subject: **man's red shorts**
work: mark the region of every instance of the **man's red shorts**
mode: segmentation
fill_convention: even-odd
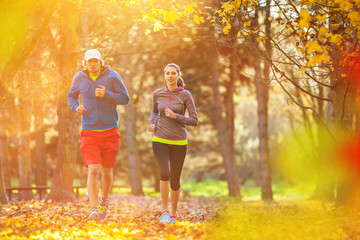
[[[82,130],[81,132],[80,147],[84,161],[86,167],[91,164],[100,164],[107,168],[113,168],[115,165],[116,157],[119,150],[120,138],[120,134],[117,128],[104,131],[100,131]]]

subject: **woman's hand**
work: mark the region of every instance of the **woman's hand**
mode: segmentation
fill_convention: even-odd
[[[166,107],[164,111],[166,116],[172,119],[175,119],[176,118],[176,114],[170,109],[167,107]]]
[[[150,124],[148,127],[148,132],[153,132],[155,129],[155,124]]]

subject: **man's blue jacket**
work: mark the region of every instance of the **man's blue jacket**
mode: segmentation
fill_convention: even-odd
[[[95,81],[91,78],[86,70],[79,72],[74,76],[72,84],[67,96],[70,107],[74,112],[79,105],[79,94],[81,93],[83,104],[86,110],[83,112],[82,121],[82,130],[104,130],[118,127],[118,120],[117,105],[127,105],[129,102],[129,96],[126,88],[121,78],[116,71],[112,70],[107,66],[102,68],[102,71]],[[95,89],[100,88],[99,85],[105,86],[106,92],[104,96],[105,97],[101,98],[95,96]]]

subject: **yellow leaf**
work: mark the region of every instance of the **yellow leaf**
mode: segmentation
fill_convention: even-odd
[[[248,21],[243,24],[244,27],[250,26],[251,22],[251,20]]]
[[[310,24],[309,26],[310,19],[311,21],[311,16],[309,12],[305,9],[301,9],[300,11],[300,15],[299,26],[301,28],[309,28]]]
[[[155,0],[150,0],[150,3],[149,1],[150,5],[154,5],[155,4]]]
[[[157,21],[158,22],[155,22],[153,30],[155,31],[153,32],[156,32],[160,30],[161,29],[163,29],[163,24],[162,23]]]
[[[186,10],[187,12],[191,13],[195,12],[194,11],[193,7],[197,5],[194,3],[191,4],[187,5]]]
[[[359,24],[360,20],[360,16],[358,12],[356,11],[352,11],[354,12],[350,12],[347,16],[350,20],[350,22],[352,25],[356,25]]]
[[[164,16],[163,18],[165,22],[171,22],[169,23],[174,24],[177,19],[179,18],[174,10],[168,10],[170,11],[164,12]]]
[[[145,34],[148,35],[152,32],[148,29],[146,29]]]
[[[234,7],[231,3],[230,1],[227,1],[222,4],[222,8],[224,8],[224,12],[230,14],[231,14],[234,8]]]
[[[307,53],[310,54],[314,51],[322,53],[323,51],[323,50],[317,41],[307,41],[306,46]]]
[[[257,42],[265,42],[265,41],[267,38],[262,37],[258,37],[257,40]]]
[[[194,15],[194,20],[196,24],[199,24],[204,22],[204,21],[203,17],[199,17],[196,15]]]
[[[336,44],[337,44],[342,41],[342,36],[338,34],[333,34],[335,35],[331,35],[330,40],[331,43]]]
[[[274,19],[272,17],[268,17],[268,21],[272,22],[271,21]]]
[[[328,55],[323,54],[319,55],[321,54],[317,54],[313,56],[312,56],[310,60],[307,64],[308,67],[315,66],[321,66],[325,63],[330,63],[330,59]]]
[[[350,34],[354,31],[352,29],[346,28],[345,31],[346,34]]]
[[[342,77],[344,78],[348,75],[346,73],[342,73],[341,76]]]
[[[228,24],[223,28],[223,32],[224,34],[228,34],[230,29],[231,29],[231,24],[230,23],[226,23]]]
[[[347,12],[354,6],[353,3],[352,3],[349,1],[344,1],[344,0],[340,2],[339,7],[340,9],[346,12]]]
[[[316,19],[320,22],[325,22],[327,19],[327,14],[320,15],[320,14],[316,16]]]
[[[142,21],[144,21],[145,22],[151,18],[150,15],[146,14],[144,16],[143,14]]]
[[[318,38],[320,41],[324,41],[326,37],[327,39],[329,36],[329,29],[327,27],[323,26],[322,25],[319,29],[318,34]]]
[[[307,0],[307,2],[306,0],[307,6],[311,6],[314,2],[315,4],[315,0]]]

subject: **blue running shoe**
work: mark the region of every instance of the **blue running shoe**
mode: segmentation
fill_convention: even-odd
[[[168,223],[170,219],[170,213],[168,211],[164,211],[162,215],[160,217],[160,221],[158,222],[162,223],[160,222],[164,223]]]
[[[98,212],[99,218],[103,220],[106,219],[107,215],[108,208],[109,202],[109,198],[105,199],[105,201],[102,197],[99,204]]]
[[[171,216],[168,223],[176,223],[176,217],[175,216]]]
[[[95,220],[95,221],[99,220],[99,218],[98,209],[95,207],[94,206],[91,210],[91,212],[88,218],[88,220]]]

